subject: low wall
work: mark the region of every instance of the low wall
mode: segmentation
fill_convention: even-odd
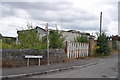
[[[98,42],[92,39],[90,39],[89,48],[89,56],[93,56],[95,53],[95,47],[97,43]]]
[[[47,64],[47,53],[46,55],[47,51],[46,50],[42,50],[28,49],[2,49],[2,66],[5,67],[15,67],[22,66],[26,66],[27,60],[26,58],[25,60],[25,55],[40,55],[44,57],[41,59],[41,64]],[[50,61],[51,65],[53,63],[63,62],[66,61],[67,56],[64,50],[62,49],[51,49],[49,51]],[[30,65],[37,65],[38,63],[38,59],[30,59]]]
[[[89,48],[89,56],[94,56],[95,52],[95,48],[97,45],[97,41],[92,39],[90,39],[90,41],[89,45],[90,43]],[[113,43],[114,42],[110,41],[107,43],[109,44],[109,48],[112,49],[113,45]]]

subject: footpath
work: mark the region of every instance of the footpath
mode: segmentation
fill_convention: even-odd
[[[73,61],[69,62],[59,63],[48,65],[43,65],[37,66],[39,65],[33,66],[20,67],[12,68],[2,68],[2,76],[0,77],[5,78],[12,78],[23,77],[33,75],[39,74],[43,74],[44,73],[45,74],[49,72],[60,71],[70,69],[74,68],[72,67],[75,66],[80,66],[87,67],[85,66],[89,65],[87,66],[95,64],[100,61],[104,61],[104,60],[109,58],[114,56],[107,56],[109,57],[101,58],[88,58],[90,57],[83,59],[77,59]]]

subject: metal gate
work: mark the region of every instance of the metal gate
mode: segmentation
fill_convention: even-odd
[[[88,56],[89,48],[89,44],[87,43],[82,43],[74,42],[70,42],[66,41],[66,49],[67,57],[70,58],[75,58],[84,57]]]

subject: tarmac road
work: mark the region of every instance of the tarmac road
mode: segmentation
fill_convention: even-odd
[[[74,68],[75,69],[65,70],[60,72],[56,72],[50,73],[39,75],[28,77],[31,78],[118,78],[118,56],[116,55],[111,57],[110,57],[106,59],[107,58],[102,58],[104,59],[103,61],[98,63],[99,64],[89,66],[87,67],[82,68],[78,67]]]
[[[62,63],[52,64],[48,66],[49,65],[45,65],[37,66],[39,65],[35,66],[31,66],[27,67],[28,66],[24,67],[10,68],[2,68],[2,76],[8,76],[6,77],[17,75],[27,74],[31,73],[42,72],[50,70],[63,68],[68,67],[74,66],[78,66],[91,63],[93,62],[97,62],[101,60],[101,58],[89,58],[85,59],[75,60],[76,61]]]

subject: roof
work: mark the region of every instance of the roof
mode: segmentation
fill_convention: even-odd
[[[111,38],[112,40],[116,40],[120,41],[120,38],[117,34],[116,36],[111,36],[107,38]]]
[[[22,30],[16,32],[18,33],[23,31],[27,31],[40,29],[44,31],[46,30],[40,27],[36,26],[36,28],[32,29]]]
[[[60,30],[58,31],[65,32],[78,33],[83,35],[87,35],[90,36],[90,34],[88,33],[80,33],[80,31],[72,30],[64,31],[66,30]],[[46,31],[46,30],[40,27],[36,26],[35,30],[36,29],[40,29],[44,31]],[[17,31],[17,33],[23,31],[25,30],[20,30],[22,31]],[[54,29],[49,29],[49,31],[53,30]],[[33,30],[32,28],[31,30]],[[25,31],[27,31],[26,29]]]
[[[44,30],[42,31],[46,31],[46,30],[40,27],[36,26],[35,30],[36,29],[39,29],[37,28]]]
[[[2,37],[7,38],[16,38],[16,37],[4,36]]]
[[[1,36],[4,38],[9,38],[16,39],[16,37],[12,37],[6,36]]]
[[[1,33],[0,36],[1,39],[3,37]]]
[[[72,30],[65,31],[63,30],[59,30],[62,32],[67,32],[76,33],[80,33],[80,31]]]

